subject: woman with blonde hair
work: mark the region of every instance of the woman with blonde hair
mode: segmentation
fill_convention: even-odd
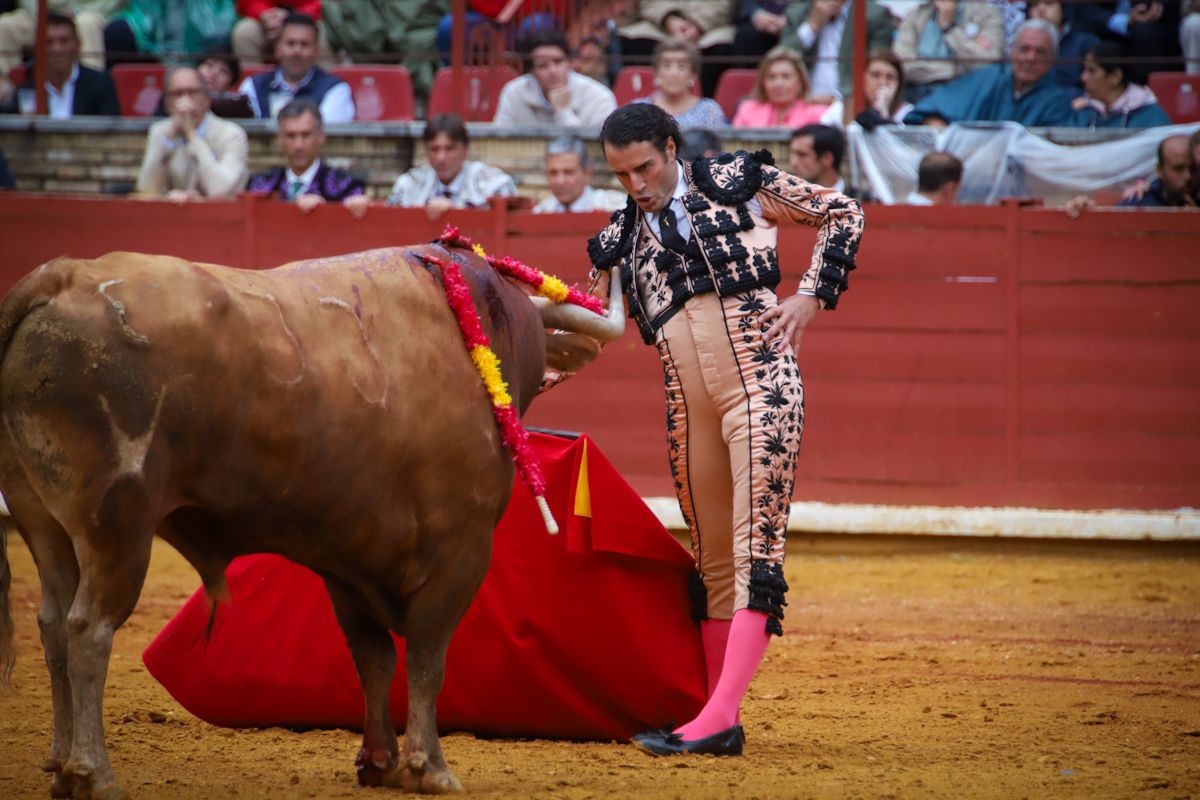
[[[760,64],[753,96],[742,101],[736,112],[732,123],[733,127],[777,127],[798,128],[810,124],[823,124],[842,127],[843,103],[836,99],[825,102],[809,98],[810,84],[808,72],[799,54],[790,48],[777,47],[767,53]]]
[[[719,104],[715,100],[699,97],[694,88],[699,80],[700,64],[700,52],[694,44],[678,39],[659,44],[654,55],[655,84],[656,88],[654,94],[632,101],[639,103],[652,103],[673,116],[681,128],[696,127],[702,128],[726,125],[727,121]]]

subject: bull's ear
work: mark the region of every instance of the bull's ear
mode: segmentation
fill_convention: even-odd
[[[565,373],[574,373],[591,363],[600,353],[602,346],[600,342],[585,334],[556,332],[546,337],[546,365],[548,369]]]

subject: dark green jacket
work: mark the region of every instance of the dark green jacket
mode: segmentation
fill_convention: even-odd
[[[789,47],[802,54],[811,74],[815,66],[819,42],[819,34],[811,49],[806,49],[801,45],[797,30],[807,20],[812,2],[789,3],[786,25],[780,40],[780,45]],[[891,50],[895,28],[889,11],[872,0],[867,0],[866,14],[867,26],[866,50],[868,54],[874,50]],[[848,0],[849,16],[845,25],[839,51],[839,70],[841,91],[848,107],[854,108],[852,95],[853,89],[853,67],[855,16],[852,0]]]

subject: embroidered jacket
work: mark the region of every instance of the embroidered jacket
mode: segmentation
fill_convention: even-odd
[[[754,288],[774,288],[781,280],[777,254],[777,223],[785,219],[819,228],[812,262],[800,281],[799,290],[814,293],[824,308],[835,308],[854,264],[864,222],[859,203],[832,189],[814,185],[775,168],[770,154],[741,152],[700,159],[684,166],[688,190],[681,199],[693,233],[688,245],[693,257],[681,258],[661,244],[632,198],[624,209],[614,213],[611,224],[589,241],[588,250],[592,263],[591,282],[594,291],[611,267],[619,266],[630,316],[634,318],[646,343],[653,343],[658,330],[690,297],[712,290],[725,297]],[[762,215],[752,212],[748,203],[755,199]]]
[[[303,189],[302,194],[318,194],[328,201],[341,201],[351,196],[364,194],[365,183],[348,172],[328,165],[322,161],[310,183]],[[251,193],[273,195],[284,200],[289,200],[289,189],[285,167],[277,167],[251,176],[246,190]]]

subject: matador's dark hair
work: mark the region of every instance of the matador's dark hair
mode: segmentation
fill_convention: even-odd
[[[639,142],[649,142],[661,153],[665,153],[667,142],[673,138],[677,151],[683,147],[683,137],[675,118],[664,110],[651,103],[638,103],[623,106],[612,112],[604,122],[600,136],[601,145],[611,145],[617,150]]]

